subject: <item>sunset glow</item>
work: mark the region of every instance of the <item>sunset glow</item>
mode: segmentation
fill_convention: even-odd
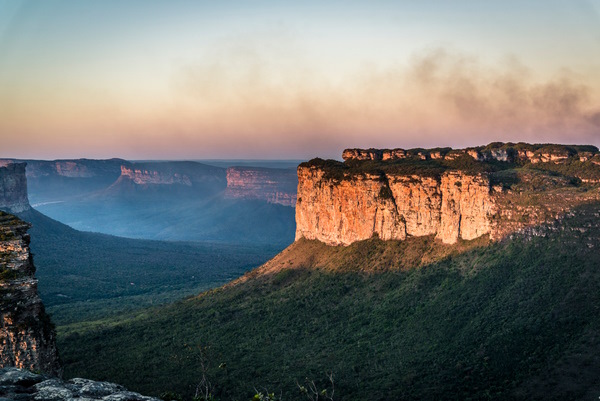
[[[257,2],[61,1],[0,1],[0,133],[3,143],[1,157],[40,158],[83,157],[121,157],[133,159],[284,158],[339,157],[343,147],[391,147],[466,146],[498,141],[585,143],[600,145],[600,1],[529,1],[485,2],[399,1]]]

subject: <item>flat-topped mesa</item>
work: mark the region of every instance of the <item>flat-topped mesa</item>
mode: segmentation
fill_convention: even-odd
[[[32,259],[29,246],[28,224],[11,215],[0,211],[0,368],[9,367],[15,367],[40,371],[50,374],[60,374],[61,370],[59,365],[55,341],[55,333],[37,291],[37,281],[34,277],[35,268]]]
[[[294,170],[251,167],[231,167],[227,169],[227,189],[224,196],[233,199],[252,199],[261,200],[271,203],[294,207],[296,203],[296,194],[298,179]]]
[[[0,209],[12,213],[19,213],[30,209],[27,191],[26,163],[15,163],[6,161],[0,165]]]
[[[600,156],[595,146],[509,144],[494,143],[486,146],[463,149],[440,148],[402,150],[348,149],[343,152],[344,162],[316,159],[300,165],[298,169],[298,197],[296,209],[296,238],[315,239],[331,245],[346,245],[376,236],[384,240],[402,240],[411,236],[433,236],[447,244],[486,236],[493,239],[498,239],[527,225],[540,224],[566,211],[565,203],[573,205],[587,197],[598,197],[599,191],[574,191],[577,185],[597,185],[600,181]],[[545,190],[554,191],[547,197],[540,194]],[[560,195],[554,189],[562,191]]]

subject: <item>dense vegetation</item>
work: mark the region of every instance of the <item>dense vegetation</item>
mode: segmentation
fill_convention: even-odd
[[[73,326],[59,334],[59,345],[68,376],[81,376],[120,382],[133,389],[154,394],[170,391],[190,397],[204,372],[214,386],[213,393],[219,400],[248,400],[257,389],[267,388],[287,400],[302,399],[296,384],[314,379],[319,388],[328,387],[327,372],[334,372],[336,399],[347,400],[479,400],[488,399],[557,400],[596,399],[600,394],[600,313],[600,267],[598,215],[600,204],[585,206],[557,225],[539,228],[500,243],[464,242],[454,247],[442,246],[430,238],[414,238],[402,243],[373,240],[344,247],[328,247],[315,242],[301,241],[293,245],[264,267],[234,284],[164,307],[147,311],[127,320],[109,322],[103,327]]]
[[[100,318],[137,309],[141,307],[165,303],[223,284],[267,260],[279,251],[279,247],[262,245],[248,246],[237,246],[215,243],[195,243],[152,241],[121,238],[100,234],[77,231],[45,216],[34,210],[20,214],[21,219],[31,222],[31,248],[34,255],[40,294],[54,321],[60,326],[71,323]]]

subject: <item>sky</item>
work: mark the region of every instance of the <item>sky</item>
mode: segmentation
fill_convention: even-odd
[[[55,159],[59,158],[196,159],[282,159],[339,158],[346,147],[400,148],[480,145],[495,141],[555,142],[600,145],[600,0],[411,1],[389,0],[302,1],[66,0],[40,1],[0,0],[0,157]]]

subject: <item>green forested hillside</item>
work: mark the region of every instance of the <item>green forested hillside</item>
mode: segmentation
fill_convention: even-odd
[[[59,345],[67,376],[79,376],[119,382],[133,389],[152,394],[172,391],[190,398],[202,375],[202,362],[208,363],[208,377],[214,386],[214,395],[220,400],[248,400],[258,390],[266,388],[289,400],[302,399],[297,384],[313,379],[321,389],[327,386],[326,374],[333,372],[336,400],[596,400],[600,394],[600,256],[599,205],[584,206],[562,222],[528,231],[496,244],[460,242],[456,247],[442,246],[433,239],[413,239],[403,242],[384,242],[375,239],[345,247],[331,247],[305,240],[295,243],[265,267],[228,286],[164,307],[146,311],[126,321],[114,322],[102,329],[71,326],[59,332]]]
[[[59,326],[76,322],[92,320],[174,300],[217,286],[239,276],[273,256],[280,248],[262,245],[240,246],[206,242],[173,242],[130,239],[95,233],[77,231],[34,210],[19,214],[22,219],[31,223],[31,248],[34,255],[40,294],[55,323]]]

